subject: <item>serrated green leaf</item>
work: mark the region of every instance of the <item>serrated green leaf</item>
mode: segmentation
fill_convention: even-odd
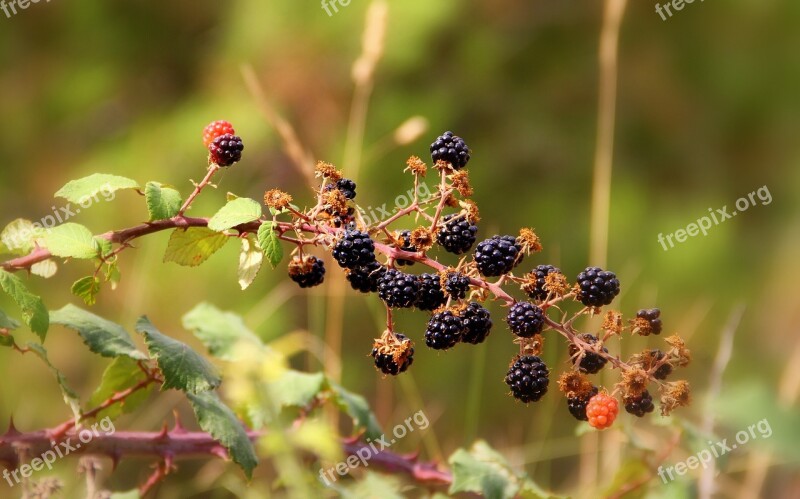
[[[360,395],[351,392],[336,384],[331,383],[331,389],[334,395],[333,400],[340,409],[351,417],[356,428],[365,430],[365,436],[372,439],[379,438],[383,432],[381,427],[375,415],[370,408],[366,399]]]
[[[233,353],[236,345],[241,342],[245,342],[259,348],[265,348],[261,341],[244,323],[240,315],[223,311],[208,303],[201,303],[183,316],[182,323],[184,328],[193,332],[196,337],[204,344],[211,354],[224,360],[235,361]]]
[[[78,395],[69,386],[65,377],[62,372],[55,367],[49,360],[45,347],[36,343],[28,343],[26,346],[44,361],[56,378],[63,396],[65,403],[69,406],[73,413],[74,419],[79,419],[81,414],[80,401]]]
[[[203,227],[194,227],[187,229],[177,229],[172,232],[164,258],[164,262],[174,262],[180,265],[192,267],[200,265],[227,243],[229,237],[224,234]]]
[[[213,365],[187,345],[163,334],[157,330],[147,317],[143,316],[137,322],[136,329],[139,333],[143,334],[151,357],[156,359],[164,379],[162,389],[174,388],[185,392],[196,393],[214,389],[221,383],[221,379]]]
[[[258,461],[253,444],[244,427],[231,410],[219,398],[215,392],[207,392],[195,395],[187,393],[200,427],[226,448],[233,461],[240,465],[248,479],[252,479],[252,471],[257,466]]]
[[[182,198],[180,193],[175,189],[166,185],[155,182],[148,182],[145,187],[145,198],[151,222],[152,221],[172,218],[177,215],[182,204]]]
[[[452,454],[448,461],[451,467],[453,475],[453,481],[449,490],[450,495],[460,492],[471,492],[478,493],[489,499],[513,499],[520,489],[519,480],[511,470],[504,457],[492,449],[484,441],[476,441],[469,451],[461,449]]]
[[[126,356],[116,357],[106,369],[103,374],[100,386],[96,389],[89,401],[89,406],[96,407],[115,394],[133,387],[147,380],[147,376],[139,366],[136,360]],[[96,415],[97,420],[107,417],[114,419],[123,414],[129,413],[136,409],[148,398],[150,390],[146,388],[137,390],[120,402],[113,404]]]
[[[308,373],[292,370],[286,370],[279,378],[269,384],[270,395],[275,404],[281,407],[304,407],[310,404],[320,393],[328,388],[328,383],[324,373]]]
[[[51,277],[56,274],[57,270],[57,265],[54,261],[50,260],[44,260],[35,264],[31,266],[30,270],[32,274],[39,276],[46,279]]]
[[[96,256],[104,258],[110,256],[113,251],[113,243],[107,239],[102,237],[96,236],[93,239]]]
[[[71,288],[72,294],[82,299],[86,305],[91,306],[96,303],[96,297],[100,290],[100,279],[94,276],[86,276],[74,282]]]
[[[69,304],[58,310],[50,313],[50,323],[62,325],[77,332],[91,351],[105,357],[112,357],[126,356],[136,360],[145,360],[149,357],[137,349],[131,337],[123,327],[71,304]]]
[[[209,220],[208,225],[209,229],[217,231],[223,231],[239,225],[259,219],[262,215],[262,210],[260,204],[254,200],[247,198],[237,198],[230,201],[224,206]]]
[[[258,244],[264,253],[272,267],[275,268],[282,259],[283,257],[283,249],[279,238],[277,232],[273,229],[274,225],[272,221],[267,221],[260,226],[257,234]]]
[[[43,343],[49,327],[49,317],[48,312],[41,298],[29,291],[20,278],[4,270],[0,269],[0,286],[12,299],[21,309],[24,322],[30,327],[33,332],[37,334]]]
[[[257,276],[262,266],[264,254],[254,241],[249,238],[242,238],[242,248],[239,259],[238,276],[238,282],[242,290],[247,289]]]
[[[6,226],[0,234],[0,254],[26,255],[35,248],[35,239],[43,233],[41,227],[36,227],[31,221],[19,218],[13,221]]]
[[[95,173],[86,177],[68,182],[53,196],[63,198],[78,204],[88,202],[89,199],[98,200],[100,193],[106,199],[118,190],[127,189],[140,189],[139,183],[131,179],[115,175]]]
[[[74,223],[65,223],[65,224],[46,230],[44,236],[44,241],[47,248],[54,256],[67,258],[90,259],[98,256],[98,250],[92,234],[90,230],[84,226]]]

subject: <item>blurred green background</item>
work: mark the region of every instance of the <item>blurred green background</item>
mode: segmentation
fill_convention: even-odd
[[[693,3],[665,22],[654,11],[654,2],[629,2],[621,31],[616,132],[608,264],[624,284],[618,306],[627,316],[644,307],[660,306],[668,333],[679,332],[687,338],[695,360],[682,374],[694,387],[695,403],[676,417],[697,425],[711,410],[724,437],[767,417],[775,434],[721,461],[720,495],[800,496],[798,410],[799,331],[800,163],[800,3],[774,0]],[[243,0],[223,3],[202,0],[191,2],[58,2],[34,4],[9,19],[0,12],[0,158],[0,207],[4,224],[18,217],[38,220],[63,203],[52,194],[68,181],[97,171],[174,184],[186,195],[205,172],[206,154],[199,136],[212,119],[230,119],[246,143],[245,159],[222,176],[219,189],[204,194],[190,213],[210,216],[224,201],[224,192],[260,199],[266,187],[289,190],[300,205],[312,202],[310,190],[284,151],[280,137],[261,114],[241,75],[242,64],[252,65],[272,106],[293,125],[314,158],[342,164],[352,92],[351,65],[360,54],[366,4],[358,1],[329,17],[317,2]],[[592,168],[597,126],[598,38],[602,17],[602,2],[392,0],[384,53],[375,73],[358,182],[359,205],[377,207],[411,187],[403,163],[411,153],[425,158],[431,140],[449,128],[466,139],[473,152],[469,170],[482,216],[481,237],[535,226],[546,249],[522,263],[525,270],[539,263],[557,264],[572,279],[588,262]],[[398,379],[380,379],[366,356],[383,326],[381,304],[347,290],[342,352],[342,384],[367,396],[388,428],[422,408],[433,422],[422,438],[405,438],[398,451],[422,450],[425,457],[438,460],[482,437],[547,488],[579,494],[576,483],[607,483],[622,463],[640,456],[629,435],[664,438],[653,419],[622,418],[617,436],[579,437],[554,384],[544,401],[526,408],[509,397],[502,379],[516,348],[502,322],[502,308],[492,305],[496,327],[485,345],[439,353],[423,348],[424,313],[399,312],[398,328],[419,342],[414,368]],[[129,327],[144,313],[175,337],[199,345],[180,325],[180,317],[201,300],[244,315],[248,325],[268,340],[299,328],[325,339],[328,287],[301,293],[287,283],[284,270],[262,270],[255,284],[242,293],[236,282],[237,249],[231,244],[198,270],[160,263],[168,235],[163,233],[139,241],[121,256],[122,283],[116,291],[104,289],[93,311]],[[54,382],[35,360],[0,350],[0,417],[30,431],[69,417]],[[84,396],[91,393],[105,366],[63,329],[53,328],[47,342],[52,358]],[[670,233],[766,185],[774,198],[666,252],[656,236]],[[137,224],[148,217],[141,197],[122,191],[114,202],[96,204],[73,219],[98,233]],[[746,306],[719,396],[712,402],[705,396],[722,329],[738,303]],[[53,280],[29,279],[51,309],[80,301],[69,294],[69,284],[91,271],[87,262],[61,266]],[[201,473],[222,464],[187,463],[160,489],[164,497],[207,493]],[[121,419],[117,426],[152,429],[170,414],[175,401],[168,395],[138,414]],[[418,139],[401,146],[391,140],[397,127],[412,116],[423,116],[430,126]],[[697,472],[675,483],[646,490],[653,497],[693,496]],[[108,483],[116,489],[134,486],[148,471],[140,461],[115,472]],[[567,367],[565,344],[553,337],[544,358],[557,373]],[[770,455],[763,488],[752,489],[755,450]],[[622,356],[659,344],[661,338],[623,340]],[[665,463],[675,463],[693,452],[687,441]],[[323,367],[310,356],[304,367],[315,371]],[[4,297],[0,307],[14,309]]]

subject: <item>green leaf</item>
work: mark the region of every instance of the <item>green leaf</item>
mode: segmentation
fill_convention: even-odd
[[[231,410],[219,398],[215,392],[207,392],[196,395],[187,393],[200,427],[226,448],[233,461],[240,465],[248,479],[252,479],[252,472],[258,463],[254,447],[244,427]]]
[[[395,476],[367,471],[362,479],[356,480],[352,480],[353,484],[345,489],[340,491],[341,497],[353,499],[379,498],[384,499],[403,499],[409,496],[403,494],[404,487],[402,482]]]
[[[173,218],[178,213],[182,204],[182,198],[180,193],[175,189],[166,185],[155,182],[148,182],[145,187],[145,196],[147,207],[151,221]]]
[[[225,312],[208,303],[201,303],[183,316],[182,322],[184,328],[193,332],[196,337],[204,344],[211,354],[224,360],[232,361],[236,360],[233,355],[235,346],[240,342],[247,342],[258,348],[265,348],[261,341],[244,323],[239,315],[229,312]]]
[[[110,256],[113,251],[113,245],[111,241],[102,237],[96,236],[92,239],[96,253],[95,257],[96,256],[104,258]]]
[[[146,360],[147,356],[138,350],[128,332],[121,326],[73,305],[69,304],[59,310],[51,312],[50,319],[52,323],[62,325],[70,329],[77,331],[91,351],[105,357],[113,357],[126,356],[136,360]]]
[[[14,330],[20,327],[20,323],[16,320],[12,318],[7,316],[4,311],[0,310],[0,329]]]
[[[476,441],[468,452],[462,448],[452,454],[449,460],[453,475],[453,481],[449,490],[450,495],[460,492],[472,492],[481,494],[488,499],[513,499],[520,489],[519,480],[511,470],[504,457],[489,447],[485,441]]]
[[[56,378],[58,382],[64,400],[71,409],[75,419],[79,419],[81,414],[80,401],[78,396],[69,386],[65,377],[62,372],[52,365],[48,358],[47,351],[42,345],[35,343],[28,343],[27,347],[44,361]]]
[[[45,232],[44,239],[45,244],[49,251],[55,256],[67,258],[90,259],[98,256],[98,249],[94,240],[93,235],[89,229],[79,224],[73,223],[65,223],[65,224],[49,229]]]
[[[305,407],[311,403],[319,394],[328,388],[328,383],[324,373],[308,373],[292,370],[286,370],[278,379],[268,384],[271,397],[275,404],[281,407]]]
[[[89,406],[96,407],[117,393],[133,387],[147,380],[147,376],[136,361],[126,356],[116,358],[106,369],[103,374],[101,383],[90,398]],[[123,414],[131,412],[140,406],[148,398],[150,391],[147,387],[133,393],[120,402],[111,405],[96,415],[97,420],[107,417],[114,419]]]
[[[180,265],[193,267],[201,264],[228,242],[228,236],[204,227],[194,227],[186,229],[177,229],[172,232],[164,258],[164,262],[174,262]]]
[[[72,294],[82,299],[86,305],[91,306],[96,303],[96,296],[100,290],[100,280],[94,276],[87,276],[74,282],[71,288]]]
[[[237,198],[230,201],[224,206],[209,220],[208,225],[209,229],[217,231],[223,231],[239,225],[259,219],[262,215],[262,210],[260,204],[254,200],[247,198]]]
[[[45,261],[38,262],[30,267],[31,273],[46,279],[51,277],[56,274],[58,268],[56,263],[52,260],[43,260]]]
[[[39,296],[32,294],[26,287],[20,278],[4,270],[0,270],[0,286],[12,299],[21,309],[24,322],[30,327],[33,332],[37,334],[43,343],[49,326],[49,317],[48,312],[42,300]]]
[[[282,259],[283,257],[283,249],[279,238],[277,232],[273,229],[274,225],[272,221],[267,221],[260,226],[257,234],[258,244],[264,253],[272,267],[275,268]]]
[[[333,400],[340,409],[351,417],[356,428],[365,429],[365,436],[372,439],[379,438],[383,432],[381,427],[375,415],[371,410],[368,403],[365,398],[360,395],[351,392],[336,384],[331,383],[331,388],[333,392],[334,396]]]
[[[37,226],[28,220],[19,218],[13,221],[6,226],[0,234],[0,254],[26,255],[33,250],[36,237],[41,236],[42,230],[41,225]]]
[[[63,198],[74,203],[80,204],[85,203],[90,199],[97,201],[99,200],[98,194],[101,194],[107,201],[115,191],[123,189],[140,189],[139,183],[131,179],[115,175],[95,173],[89,176],[76,180],[70,181],[59,190],[54,196]]]
[[[242,238],[242,248],[239,259],[238,276],[238,281],[242,290],[248,288],[256,278],[262,266],[264,254],[258,246],[256,242],[248,238]]]
[[[221,379],[213,365],[187,345],[163,334],[155,328],[146,316],[142,316],[137,322],[136,329],[139,333],[143,334],[151,357],[156,359],[164,378],[162,389],[175,388],[185,392],[196,393],[214,389],[221,383]]]
[[[110,499],[140,499],[141,497],[140,493],[139,493],[138,489],[127,490],[129,491],[119,492],[114,492],[110,494]]]

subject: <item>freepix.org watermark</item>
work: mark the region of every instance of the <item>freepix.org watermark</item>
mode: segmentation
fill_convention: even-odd
[[[354,454],[349,455],[346,459],[327,469],[320,468],[319,475],[325,484],[329,486],[339,478],[335,475],[343,476],[347,475],[351,470],[361,466],[368,467],[371,459],[382,451],[389,448],[399,440],[417,429],[423,430],[427,429],[429,425],[429,421],[424,412],[420,410],[404,420],[404,422],[395,426],[392,431],[393,438],[389,439],[385,434],[374,440],[368,439],[366,441],[368,445],[361,448]]]
[[[706,469],[713,460],[731,452],[753,440],[769,438],[773,433],[768,420],[765,418],[756,423],[749,425],[747,428],[736,433],[735,438],[735,443],[728,443],[729,439],[725,439],[715,442],[708,441],[709,448],[700,451],[683,461],[667,467],[659,466],[658,471],[659,476],[665,484],[676,479],[676,476],[683,476],[690,470],[694,470],[701,466]]]
[[[18,13],[17,9],[22,10],[26,10],[32,4],[37,4],[43,1],[48,3],[52,0],[0,0],[0,8],[5,14],[7,18],[10,18]]]
[[[687,241],[689,237],[694,237],[701,234],[705,237],[710,229],[732,218],[754,206],[760,201],[761,206],[769,205],[772,201],[772,196],[767,186],[764,186],[738,199],[735,203],[736,210],[729,211],[727,205],[717,209],[708,208],[709,214],[696,220],[696,223],[690,223],[686,228],[679,229],[672,233],[667,234],[659,233],[658,238],[659,243],[665,251],[675,247],[676,243],[682,243]]]
[[[673,16],[673,10],[677,13],[685,8],[686,4],[691,4],[695,2],[695,0],[672,0],[664,3],[663,5],[658,3],[655,4],[656,13],[665,21]],[[706,0],[697,0],[701,3]]]
[[[46,467],[50,471],[56,461],[67,456],[71,453],[79,450],[83,444],[87,444],[100,434],[111,435],[115,433],[115,427],[110,417],[106,417],[90,426],[82,429],[73,437],[67,438],[59,442],[51,441],[51,448],[29,462],[22,465],[12,471],[4,470],[2,475],[10,487],[13,487],[24,479],[31,477],[34,471],[40,471]]]
[[[330,18],[334,14],[339,12],[339,7],[346,7],[350,5],[352,0],[321,0],[322,7]]]
[[[359,211],[363,219],[365,224],[369,225],[380,222],[389,218],[395,213],[386,207],[388,203],[384,203],[380,206],[372,206],[365,208],[359,207]],[[410,189],[406,192],[395,197],[395,203],[394,210],[404,209],[412,204],[414,200],[414,189]],[[427,184],[422,183],[417,187],[418,202],[423,203],[431,198],[434,194]]]

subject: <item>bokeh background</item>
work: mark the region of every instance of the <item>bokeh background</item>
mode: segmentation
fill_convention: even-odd
[[[528,408],[509,397],[502,379],[516,348],[501,321],[502,309],[493,305],[496,328],[485,344],[439,354],[422,347],[425,314],[398,312],[398,328],[420,342],[413,370],[397,379],[380,379],[366,356],[383,327],[381,303],[346,290],[343,325],[336,322],[334,284],[305,293],[290,286],[283,270],[263,270],[254,285],[242,293],[236,282],[237,249],[230,245],[197,270],[161,263],[167,233],[143,239],[122,255],[122,281],[117,291],[103,290],[93,311],[130,327],[142,313],[181,340],[200,346],[180,325],[180,317],[201,300],[238,313],[266,340],[300,329],[328,342],[341,326],[341,382],[348,388],[366,395],[387,428],[423,409],[433,423],[426,432],[403,439],[397,451],[420,450],[425,458],[442,460],[459,447],[483,438],[545,488],[586,497],[601,493],[647,453],[640,447],[663,448],[670,432],[683,427],[684,438],[664,462],[673,465],[703,446],[688,430],[713,415],[716,435],[726,438],[766,417],[774,433],[718,460],[717,496],[790,497],[800,496],[798,398],[800,387],[799,307],[800,103],[800,3],[783,0],[735,0],[691,4],[665,22],[654,11],[654,2],[629,2],[620,34],[618,95],[608,261],[624,285],[617,307],[629,315],[643,307],[660,306],[668,333],[681,332],[695,356],[683,375],[694,387],[695,402],[667,424],[621,416],[619,429],[601,435],[579,435],[555,386],[543,401]],[[200,0],[192,2],[40,2],[8,19],[0,12],[0,211],[4,224],[22,216],[36,221],[64,202],[52,196],[66,181],[98,171],[176,185],[185,195],[203,175],[207,156],[199,138],[203,125],[214,119],[229,119],[246,142],[245,159],[222,176],[219,189],[202,195],[191,214],[212,215],[228,191],[259,200],[267,187],[288,190],[301,205],[312,201],[307,185],[241,74],[243,65],[253,68],[269,105],[292,125],[312,155],[345,168],[345,144],[353,96],[352,63],[360,56],[367,2],[355,2],[329,17],[317,2],[239,0],[225,3]],[[474,153],[469,170],[483,218],[481,236],[514,232],[521,226],[535,226],[546,248],[522,264],[553,263],[573,278],[589,261],[592,168],[597,135],[598,39],[603,15],[602,2],[519,0],[391,0],[384,51],[374,74],[358,175],[358,203],[378,207],[411,187],[403,163],[411,153],[425,157],[431,140],[449,128],[466,139]],[[49,374],[31,357],[0,350],[0,417],[28,430],[55,424],[69,415]],[[228,482],[244,481],[232,466],[188,461],[158,491],[162,497],[228,496],[238,493]],[[53,328],[46,343],[53,359],[83,396],[91,393],[105,366],[64,329]],[[773,199],[667,251],[658,244],[658,233],[670,233],[766,185]],[[112,202],[97,204],[73,219],[99,233],[146,220],[143,199],[125,191]],[[69,295],[69,284],[91,271],[86,263],[75,262],[49,280],[28,279],[52,310],[79,299]],[[709,378],[726,324],[739,306],[745,307],[719,393],[708,393]],[[118,422],[118,426],[151,430],[167,417],[180,399],[167,395]],[[666,486],[656,480],[628,496],[691,497],[697,494],[697,470]],[[133,487],[147,472],[147,462],[133,460],[108,476],[107,486],[116,490]],[[565,344],[554,337],[548,342],[545,359],[557,373],[567,367]],[[399,145],[394,131],[413,116],[428,124],[423,132]],[[636,338],[612,345],[626,355],[663,340]],[[81,491],[80,479],[69,474],[74,462],[60,465],[69,490]],[[312,370],[329,368],[311,356],[298,358],[298,366]],[[14,310],[3,296],[0,307]]]

